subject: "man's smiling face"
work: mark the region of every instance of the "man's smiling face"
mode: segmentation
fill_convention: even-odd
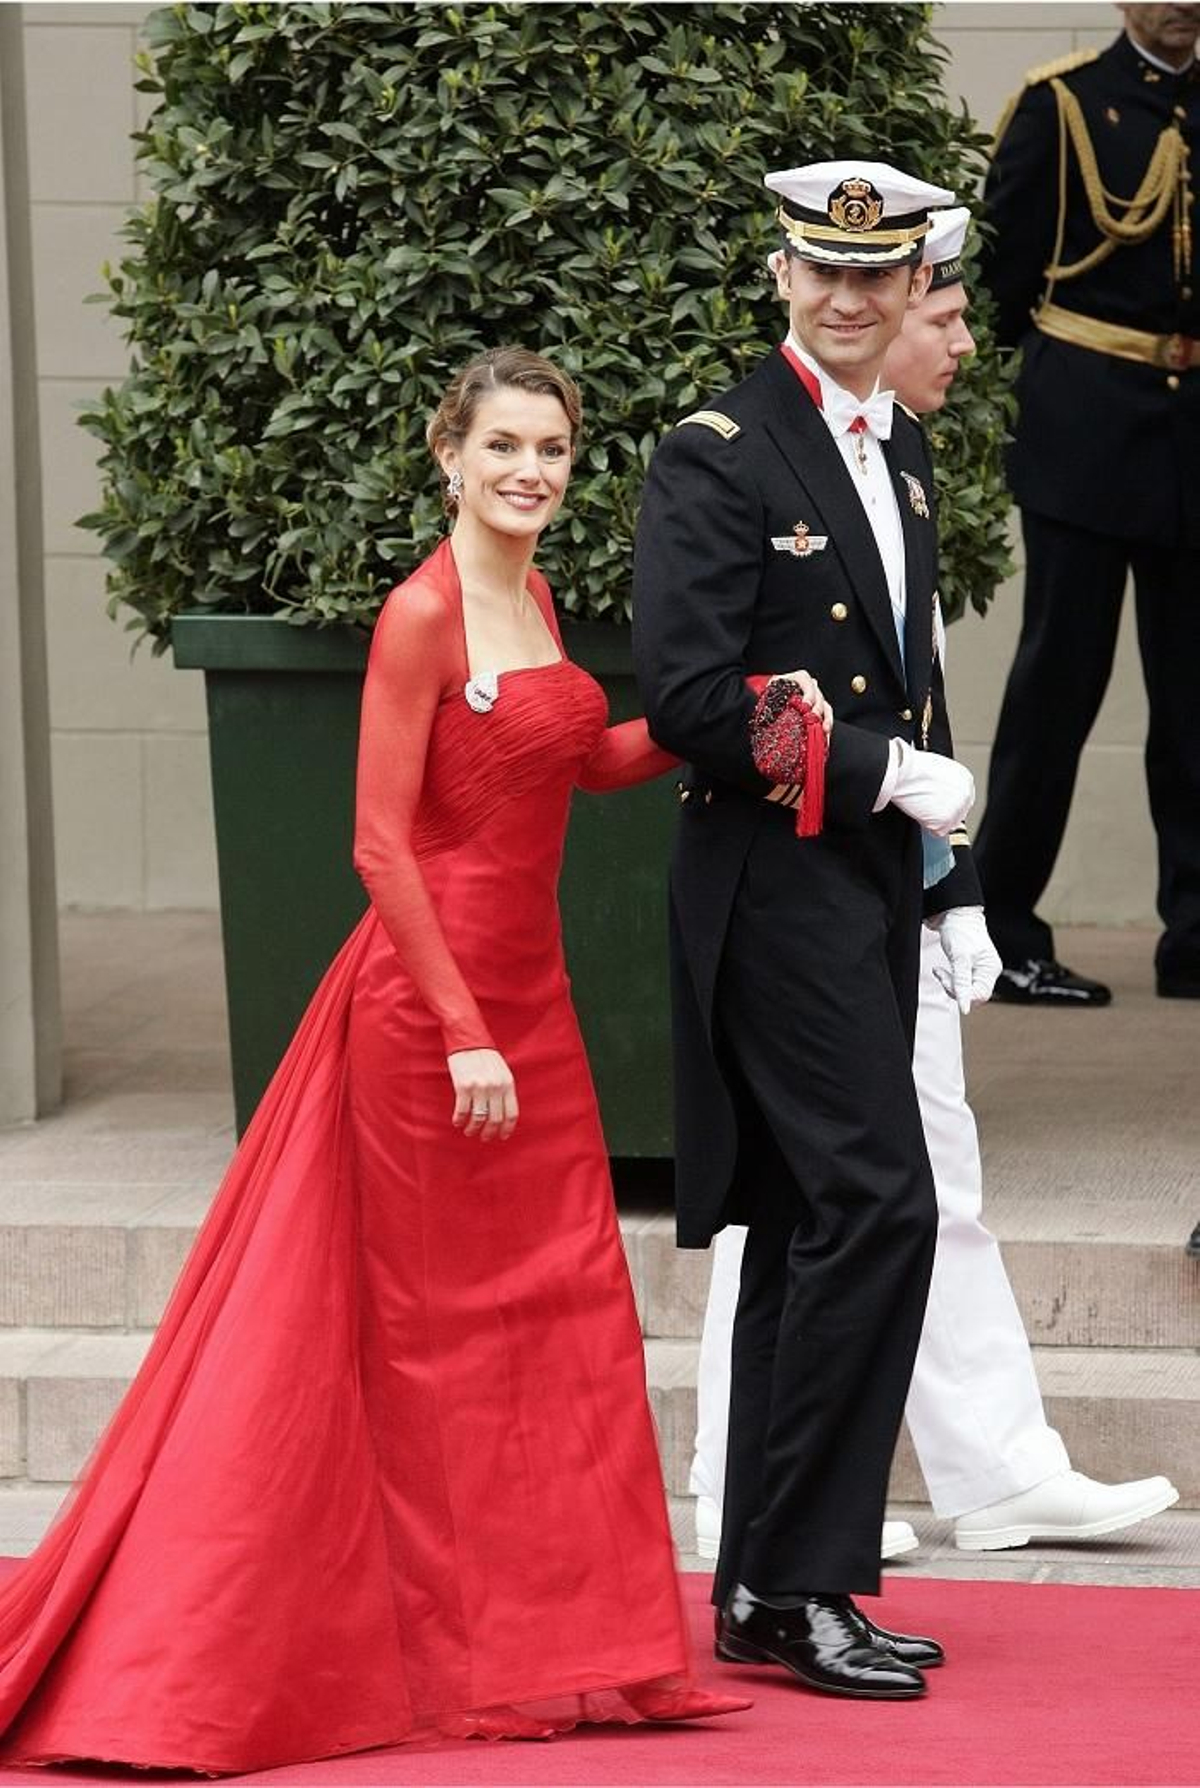
[[[787,302],[792,331],[803,346],[836,381],[860,396],[867,395],[876,381],[889,346],[898,334],[909,306],[920,301],[928,288],[929,269],[897,265],[884,268],[842,267],[813,262],[789,253],[778,266],[777,281],[780,296]]]

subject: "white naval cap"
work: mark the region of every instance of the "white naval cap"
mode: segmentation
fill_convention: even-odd
[[[780,197],[777,217],[789,248],[806,259],[848,266],[870,266],[915,263],[920,259],[931,208],[954,204],[953,192],[913,178],[882,162],[839,160],[768,173],[763,183]]]
[[[930,219],[929,229],[924,242],[923,264],[932,268],[931,291],[963,280],[963,251],[966,235],[971,219],[970,210],[966,207],[955,207],[934,212]]]

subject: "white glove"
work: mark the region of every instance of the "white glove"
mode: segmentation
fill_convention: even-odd
[[[899,747],[899,765],[890,794],[890,802],[935,835],[945,837],[961,825],[974,803],[975,789],[972,774],[961,764],[940,754],[916,749],[905,740],[893,739],[893,747]]]
[[[942,986],[957,1002],[964,1016],[976,1005],[989,1000],[1003,963],[992,942],[986,926],[984,910],[981,906],[959,906],[929,918],[925,922],[936,930],[949,966],[948,971],[936,966],[932,972]]]

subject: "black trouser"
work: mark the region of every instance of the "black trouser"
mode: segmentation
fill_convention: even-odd
[[[734,1333],[729,1445],[721,1550],[713,1598],[720,1605],[738,1580],[762,1596],[877,1590],[888,1474],[922,1324],[936,1231],[936,1205],[911,1072],[920,925],[919,841],[915,829],[893,812],[872,823],[876,841],[892,845],[895,874],[875,875],[834,862],[839,847],[822,839],[798,847],[788,828],[764,825],[752,846],[723,953],[716,1003],[720,1047],[739,1117],[738,1188],[750,1217]]]
[[[1033,911],[1053,871],[1070,809],[1080,756],[1110,679],[1127,574],[1131,568],[1135,582],[1138,634],[1150,713],[1145,759],[1150,806],[1158,841],[1158,910],[1166,928],[1155,957],[1159,975],[1200,979],[1200,551],[1112,539],[1023,510],[1022,523],[1026,551],[1025,606],[1021,636],[1006,687],[990,763],[987,804],[975,851],[985,894],[989,929],[1006,965],[1055,956],[1052,931]]]

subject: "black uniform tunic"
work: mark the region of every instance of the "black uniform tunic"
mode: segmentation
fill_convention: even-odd
[[[690,762],[671,877],[678,1226],[682,1246],[703,1246],[727,1220],[750,1224],[734,1345],[730,1451],[717,1601],[740,1579],[759,1592],[874,1589],[887,1476],[923,1314],[937,1220],[911,1072],[922,896],[920,832],[895,807],[873,814],[894,734],[917,742],[928,695],[931,747],[950,751],[940,672],[932,655],[936,544],[932,471],[920,427],[899,410],[885,453],[902,520],[907,586],[903,662],[881,559],[850,474],[814,402],[777,351],[740,386],[663,440],[651,466],[639,523],[635,568],[634,658],[652,734]],[[822,836],[799,840],[791,812],[769,803],[750,754],[748,674],[805,668],[816,676],[835,711]],[[938,891],[944,906],[979,897],[968,861]]]
[[[1177,125],[1193,157],[1200,137],[1200,77],[1195,66],[1178,76],[1152,65],[1124,35],[1100,55],[1032,78],[999,138],[985,192],[986,213],[996,232],[983,257],[983,274],[1000,306],[1001,339],[1022,349],[1018,426],[1009,459],[1010,484],[1022,512],[1026,557],[1025,623],[998,724],[977,854],[993,936],[1008,966],[1054,955],[1052,930],[1033,913],[1054,867],[1073,796],[1079,757],[1110,676],[1125,581],[1132,568],[1137,589],[1139,635],[1151,712],[1146,774],[1159,846],[1159,907],[1167,929],[1157,952],[1160,982],[1200,980],[1200,730],[1194,720],[1200,665],[1200,365],[1147,364],[1044,335],[1031,321],[1042,297],[1081,317],[1161,336],[1200,337],[1200,207],[1186,169],[1158,227],[1142,242],[1119,244],[1076,277],[1047,278],[1050,263],[1068,268],[1103,245],[1075,147],[1066,137],[1064,185],[1058,79],[1079,105],[1102,187],[1121,200],[1138,192],[1163,132]],[[1190,237],[1179,229],[1181,209],[1190,221]]]

